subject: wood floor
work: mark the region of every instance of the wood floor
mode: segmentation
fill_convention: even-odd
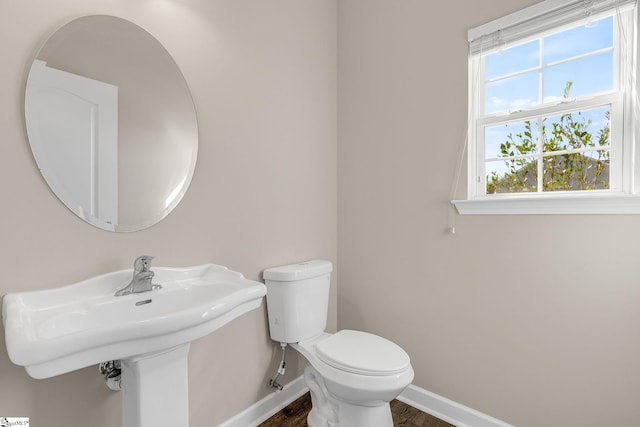
[[[392,415],[395,427],[453,427],[452,425],[416,409],[397,400],[392,400],[391,405]],[[306,417],[311,408],[311,402],[309,393],[307,393],[257,427],[307,427]]]

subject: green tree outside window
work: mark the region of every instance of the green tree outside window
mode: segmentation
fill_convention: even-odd
[[[609,189],[610,137],[610,111],[606,110],[605,117],[607,124],[594,135],[590,129],[594,121],[583,116],[581,112],[565,113],[547,124],[548,118],[542,119],[542,187],[543,191],[571,191]],[[487,177],[486,194],[505,193],[534,192],[538,191],[538,161],[531,158],[538,155],[537,137],[533,134],[531,121],[527,119],[524,123],[524,131],[514,134],[509,134],[506,141],[500,144],[500,152],[503,157],[530,156],[526,158],[512,158],[504,160],[507,171],[501,176],[494,170]],[[568,99],[573,82],[568,80],[563,92],[563,98]]]

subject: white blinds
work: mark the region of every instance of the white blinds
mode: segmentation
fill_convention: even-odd
[[[482,51],[487,51],[525,38],[529,36],[581,20],[587,20],[617,9],[622,10],[635,5],[636,0],[546,0],[532,6],[469,30],[468,37],[471,54],[476,54]]]

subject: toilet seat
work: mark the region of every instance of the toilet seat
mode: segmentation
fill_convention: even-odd
[[[344,330],[334,334],[324,333],[305,341],[289,344],[308,361],[309,365],[305,370],[305,380],[308,386],[307,370],[311,369],[316,372],[319,380],[327,390],[326,398],[335,399],[343,410],[352,407],[358,413],[366,408],[372,408],[386,404],[396,397],[410,384],[414,377],[414,372],[409,360],[409,356],[397,345],[379,336],[357,331]],[[364,425],[389,427],[393,424],[361,423],[348,423],[344,426]],[[378,360],[372,359],[380,356]]]
[[[319,360],[336,369],[354,374],[372,376],[387,376],[402,373],[410,366],[410,359],[407,353],[400,347],[394,343],[382,337],[365,332],[349,330],[342,330],[315,344],[315,352]]]

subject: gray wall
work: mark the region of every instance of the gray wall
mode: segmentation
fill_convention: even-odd
[[[210,0],[177,1],[31,0],[23,2],[0,1],[0,165],[3,200],[0,215],[0,293],[43,289],[71,283],[103,273],[130,267],[136,255],[155,254],[154,265],[186,266],[212,262],[227,266],[259,281],[263,268],[320,257],[335,261],[337,252],[336,67],[336,2],[277,0],[267,2]],[[55,29],[78,16],[96,13],[110,14],[135,22],[156,37],[171,52],[192,90],[199,121],[199,157],[191,188],[181,203],[167,219],[146,230],[129,234],[112,234],[85,224],[55,198],[39,175],[26,139],[22,114],[22,98],[27,72],[38,48]],[[244,409],[271,392],[266,385],[278,362],[280,348],[268,339],[265,306],[238,319],[213,334],[192,344],[189,358],[191,426],[214,426]],[[113,427],[120,424],[120,393],[109,391],[93,367],[49,379],[34,380],[7,359],[3,330],[0,335],[0,416],[29,416],[33,425]],[[291,351],[285,382],[301,374],[303,366]],[[336,330],[335,291],[331,299],[330,328]]]
[[[416,0],[339,0],[339,220],[338,235],[340,279],[338,309],[340,328],[359,328],[389,337],[409,351],[416,374],[414,384],[519,426],[636,426],[640,417],[640,276],[637,266],[640,216],[468,216],[456,218],[457,235],[448,235],[448,202],[459,151],[464,139],[467,116],[467,29],[535,3],[531,0],[460,0],[436,2]],[[458,197],[465,196],[464,176]]]
[[[466,124],[466,29],[532,4],[532,0],[459,0],[439,3],[416,0],[265,1],[235,0],[150,1],[146,2],[83,0],[0,2],[0,94],[0,177],[4,185],[0,227],[0,293],[53,287],[129,266],[139,253],[155,253],[157,265],[179,266],[216,261],[257,280],[265,267],[316,257],[336,258],[339,243],[339,326],[376,332],[398,342],[410,353],[416,373],[415,384],[519,426],[634,426],[640,417],[640,328],[640,289],[636,259],[640,220],[637,216],[510,216],[456,217],[457,235],[447,235],[449,192]],[[56,200],[40,177],[29,152],[21,116],[22,91],[30,61],[47,34],[70,19],[89,13],[108,13],[134,21],[157,37],[174,57],[192,89],[200,123],[200,152],[192,187],[176,210],[157,226],[132,234],[112,234],[87,226]],[[264,385],[277,362],[277,349],[269,342],[264,307],[193,343],[190,356],[191,426],[214,426],[268,394]],[[0,415],[30,415],[33,424],[118,426],[120,394],[108,391],[92,368],[45,380],[31,380],[21,368],[11,364],[0,347]],[[303,363],[290,352],[288,379],[300,374]],[[336,327],[336,298],[332,295],[330,328]]]

